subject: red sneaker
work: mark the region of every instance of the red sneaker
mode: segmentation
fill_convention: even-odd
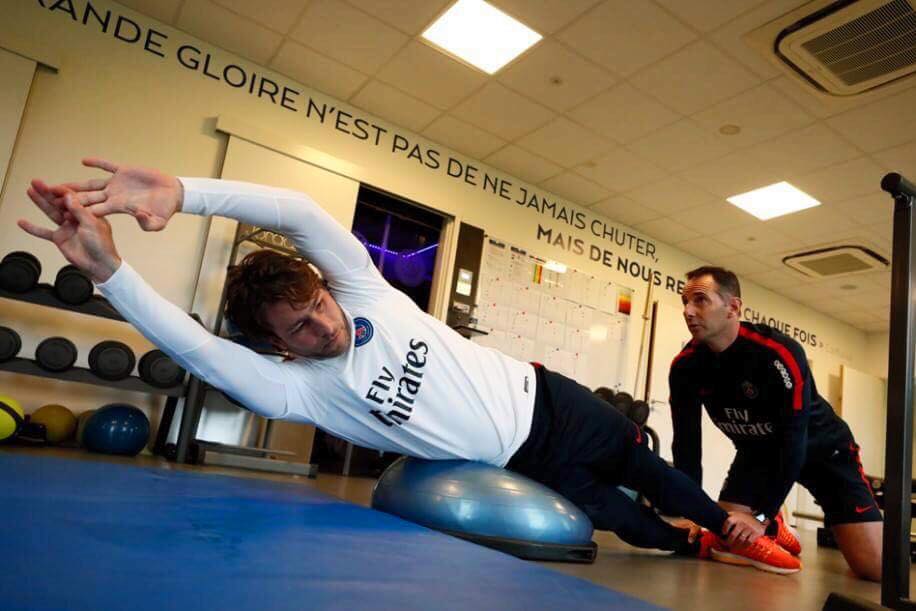
[[[793,533],[789,527],[783,520],[781,513],[777,513],[775,520],[778,528],[775,540],[778,545],[794,556],[799,556],[801,552],[801,545],[798,539]]]
[[[699,547],[697,557],[701,559],[707,559],[711,558],[711,550],[716,549],[724,550],[726,546],[712,531],[704,529],[698,537]]]
[[[714,547],[710,549],[712,559],[720,562],[743,566],[752,566],[761,570],[781,574],[789,574],[798,572],[801,568],[801,561],[781,547],[771,537],[761,536],[752,544],[740,547],[726,547],[720,550]]]

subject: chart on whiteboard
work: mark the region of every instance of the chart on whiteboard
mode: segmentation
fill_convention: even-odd
[[[488,235],[484,241],[475,313],[477,326],[489,334],[474,337],[476,343],[497,349],[519,360],[541,362],[547,368],[568,376],[593,389],[599,386],[619,387],[626,375],[625,356],[633,293],[631,289],[547,260]]]

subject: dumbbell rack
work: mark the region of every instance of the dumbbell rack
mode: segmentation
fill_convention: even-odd
[[[185,394],[185,382],[166,388],[153,386],[136,376],[130,376],[121,380],[108,380],[98,377],[88,368],[74,367],[62,372],[51,372],[44,369],[31,359],[20,357],[13,358],[0,363],[0,371],[4,371],[72,382],[109,387],[134,392],[140,392],[167,396],[166,410],[174,411],[177,399]],[[124,318],[117,312],[105,298],[97,295],[92,296],[89,301],[79,305],[68,304],[57,299],[52,286],[45,283],[40,283],[25,293],[14,293],[0,289],[0,298],[13,300],[124,322]],[[157,446],[162,434],[161,427],[157,437]]]

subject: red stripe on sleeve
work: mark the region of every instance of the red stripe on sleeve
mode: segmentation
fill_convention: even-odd
[[[753,342],[774,350],[787,365],[793,380],[793,409],[797,411],[802,409],[803,397],[803,380],[800,368],[795,358],[792,354],[785,346],[774,340],[763,336],[741,325],[739,331],[739,335]]]
[[[680,353],[675,356],[671,364],[672,370],[679,360],[693,354],[695,349],[692,341],[685,346]]]

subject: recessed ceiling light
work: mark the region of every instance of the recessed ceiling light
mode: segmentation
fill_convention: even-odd
[[[752,191],[727,198],[729,202],[762,220],[766,220],[781,216],[819,205],[819,201],[788,183],[783,181]]]
[[[541,39],[541,35],[483,0],[459,0],[422,34],[423,38],[445,51],[491,75]]]

